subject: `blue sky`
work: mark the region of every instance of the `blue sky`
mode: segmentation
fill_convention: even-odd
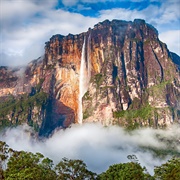
[[[97,23],[106,19],[112,20],[113,19],[117,19],[131,21],[137,18],[145,19],[147,23],[152,24],[159,32],[159,38],[168,45],[168,48],[172,51],[180,55],[180,4],[179,0],[0,0],[0,65],[22,65],[44,54],[44,43],[54,34],[61,34],[66,35],[70,33],[77,34],[86,31],[89,27],[93,27]]]

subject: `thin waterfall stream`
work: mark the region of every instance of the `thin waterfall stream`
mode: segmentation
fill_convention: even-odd
[[[90,36],[88,37],[87,50],[87,63],[86,60],[86,37],[85,37],[82,49],[81,60],[80,68],[79,81],[79,101],[78,118],[78,123],[81,124],[82,124],[83,116],[83,110],[82,103],[82,99],[84,95],[87,91],[89,86],[89,83],[91,75],[91,71],[90,54],[89,56],[90,52]]]

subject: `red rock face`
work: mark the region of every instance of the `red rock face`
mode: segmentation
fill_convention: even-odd
[[[85,42],[85,55],[86,67],[89,60],[91,67],[91,78],[88,91],[83,98],[83,109],[85,121],[100,121],[104,124],[110,124],[116,121],[113,116],[113,111],[118,111],[127,110],[132,108],[139,108],[145,104],[149,104],[155,108],[160,112],[161,107],[165,109],[171,107],[180,110],[179,99],[179,71],[177,67],[173,62],[175,55],[169,52],[165,44],[159,41],[157,30],[150,25],[146,24],[144,20],[136,20],[133,22],[120,21],[116,20],[111,21],[106,21],[99,23],[84,33],[77,35],[73,35],[69,34],[68,36],[54,35],[46,44],[44,57],[29,64],[26,69],[22,79],[16,73],[5,68],[0,68],[0,96],[4,97],[10,94],[16,96],[27,93],[32,93],[33,87],[40,86],[41,90],[49,94],[49,99],[41,126],[42,135],[46,130],[49,131],[59,126],[66,127],[73,123],[78,123],[79,91],[79,79],[81,59],[83,43]],[[174,116],[168,110],[164,110],[166,121],[174,121]],[[178,57],[175,58],[176,65],[179,62]],[[163,121],[162,117],[158,122]]]
[[[81,56],[82,46],[84,39],[83,40],[84,37],[82,33],[81,35],[77,36],[70,35],[66,37],[62,38],[61,36],[55,36],[51,38],[50,42],[47,43],[45,52],[45,67],[52,66],[54,72],[53,72],[55,80],[53,96],[59,103],[58,108],[59,113],[63,115],[68,117],[65,122],[66,126],[73,122],[77,122],[78,116],[77,118],[78,107],[79,85],[79,73]],[[70,111],[65,110],[65,107],[69,107]],[[72,112],[73,110],[74,116],[68,114],[72,114],[71,110]],[[69,116],[74,118],[70,120]]]

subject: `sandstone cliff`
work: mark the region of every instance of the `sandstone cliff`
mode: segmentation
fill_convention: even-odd
[[[109,21],[107,20],[94,26],[94,28],[78,35],[69,34],[69,36],[55,35],[45,44],[45,55],[42,57],[29,63],[27,67],[14,69],[3,67],[0,68],[0,116],[1,126],[6,126],[18,124],[25,122],[32,126],[42,135],[48,134],[57,127],[67,128],[71,123],[75,123],[99,121],[106,125],[113,124],[119,124],[131,128],[142,126],[162,127],[174,122],[178,122],[180,118],[180,95],[179,56],[168,51],[167,46],[158,39],[158,33],[156,29],[142,20],[134,20],[134,22],[129,22],[117,20]]]

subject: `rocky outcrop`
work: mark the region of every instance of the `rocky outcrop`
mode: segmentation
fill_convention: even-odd
[[[80,122],[80,104],[82,101],[83,121],[89,122],[99,121],[106,125],[111,124],[118,124],[130,127],[134,127],[146,125],[155,127],[167,125],[173,122],[179,122],[180,102],[179,56],[168,51],[167,46],[158,39],[158,33],[156,29],[142,20],[135,20],[131,22],[117,20],[109,21],[107,20],[94,26],[94,28],[78,35],[69,34],[69,36],[55,35],[46,43],[44,56],[29,63],[22,73],[22,69],[13,70],[6,67],[1,67],[0,72],[0,98],[8,105],[1,105],[0,117],[2,122],[6,120],[13,123],[20,123],[22,114],[29,114],[22,119],[37,128],[40,135],[48,134],[57,127],[67,127],[72,123],[76,123]],[[22,104],[18,111],[15,104],[13,105],[14,111],[9,106],[10,97]],[[31,102],[29,107],[24,113],[22,101]],[[86,91],[81,102],[79,96],[82,88]],[[85,64],[83,74],[79,72],[83,61]],[[86,83],[80,83],[79,80],[84,78]]]

